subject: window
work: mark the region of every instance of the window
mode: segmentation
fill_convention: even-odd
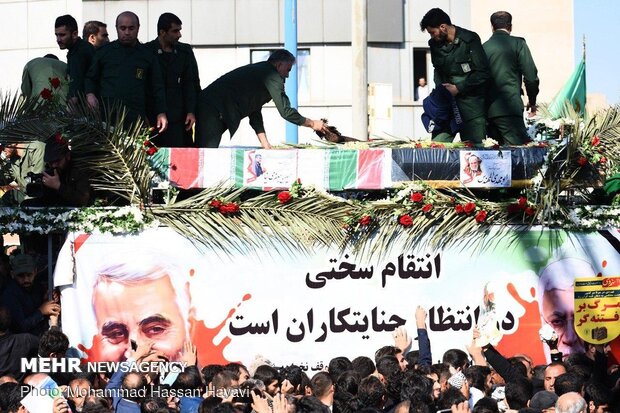
[[[429,79],[429,75],[433,72],[428,70],[427,63],[428,56],[430,52],[428,48],[413,48],[413,78],[414,96],[414,100],[417,101],[422,100],[418,93],[418,88],[420,79],[424,78],[427,86],[427,90],[431,88],[432,79]]]

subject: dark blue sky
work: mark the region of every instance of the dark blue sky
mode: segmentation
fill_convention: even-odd
[[[575,36],[575,63],[580,61],[582,53],[582,40],[584,33],[586,37],[586,80],[588,93],[603,93],[607,96],[608,104],[620,104],[620,44],[615,37],[616,30],[615,25],[620,17],[620,1],[598,0],[574,0]]]

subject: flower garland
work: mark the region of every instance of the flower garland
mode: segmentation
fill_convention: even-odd
[[[591,230],[596,230],[614,228],[620,228],[620,206],[581,206],[570,210],[569,215],[572,223],[567,223],[565,227],[568,229]]]
[[[462,221],[472,220],[481,225],[499,222],[522,224],[536,216],[538,210],[524,197],[520,197],[513,203],[508,203],[505,208],[493,209],[472,201],[458,201],[453,197],[446,197],[429,188],[425,192],[416,188],[400,190],[409,192],[408,200],[397,197],[366,203],[360,208],[353,208],[343,228],[349,232],[366,231],[374,225],[380,225],[382,220],[387,219],[396,220],[403,229],[411,228],[417,218],[424,217],[429,220],[434,220],[444,214],[452,212]],[[55,232],[74,231],[89,233],[131,234],[136,233],[158,226],[159,222],[149,214],[132,205],[118,208],[108,208],[94,207],[78,209],[59,208],[45,209],[0,208],[0,230],[10,233],[31,233],[46,234]],[[620,206],[582,206],[569,209],[571,221],[557,222],[561,228],[575,230],[591,230],[620,227]],[[283,205],[295,199],[312,197],[317,192],[304,190],[301,183],[296,181],[294,185],[296,190],[282,191],[275,195],[274,204]],[[243,202],[223,202],[215,198],[208,204],[211,209],[226,216],[231,216],[242,213]],[[492,211],[495,217],[492,221],[487,220]],[[302,193],[293,199],[292,192]],[[392,214],[384,214],[389,209],[395,210]],[[432,215],[433,210],[437,212],[437,216]]]
[[[127,206],[118,208],[109,208],[93,207],[77,209],[73,208],[49,208],[39,209],[32,208],[28,209],[22,208],[0,208],[0,230],[7,233],[28,233],[47,234],[55,232],[75,231],[91,233],[132,234],[160,225],[157,221],[136,207]]]

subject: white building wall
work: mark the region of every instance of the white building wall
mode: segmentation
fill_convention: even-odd
[[[0,90],[4,93],[12,93],[20,89],[23,66],[31,59],[50,53],[57,55],[61,60],[66,61],[66,52],[59,49],[55,41],[54,30],[54,23],[57,16],[65,14],[72,14],[79,22],[82,16],[82,0],[22,0],[8,1],[0,1],[0,14],[4,23],[0,25],[0,38],[4,39],[0,44],[0,66],[2,73],[0,77]]]

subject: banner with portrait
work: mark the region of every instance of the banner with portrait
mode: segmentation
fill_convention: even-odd
[[[489,151],[459,151],[460,171],[460,180],[462,186],[484,188],[493,188],[510,187],[512,182],[512,162],[511,151],[507,150]]]
[[[310,372],[324,366],[335,356],[372,356],[379,347],[393,344],[393,331],[404,326],[415,339],[415,309],[419,305],[426,309],[428,329],[434,363],[451,347],[465,349],[477,324],[493,325],[498,331],[497,349],[508,356],[525,351],[539,364],[545,361],[545,347],[537,336],[542,323],[549,323],[560,336],[559,349],[565,353],[584,348],[574,329],[573,281],[577,277],[620,274],[618,230],[582,233],[534,229],[501,237],[493,231],[473,233],[458,246],[437,250],[420,249],[406,250],[396,243],[382,257],[370,259],[339,251],[336,246],[307,255],[268,247],[256,254],[248,251],[204,250],[166,227],[131,236],[72,234],[62,249],[55,272],[55,285],[62,285],[62,324],[71,341],[89,360],[108,361],[122,360],[133,342],[154,341],[155,347],[174,360],[185,340],[190,339],[197,345],[201,364],[240,361],[250,365],[258,354],[278,365],[298,364]],[[475,244],[486,246],[480,249],[468,246]]]

